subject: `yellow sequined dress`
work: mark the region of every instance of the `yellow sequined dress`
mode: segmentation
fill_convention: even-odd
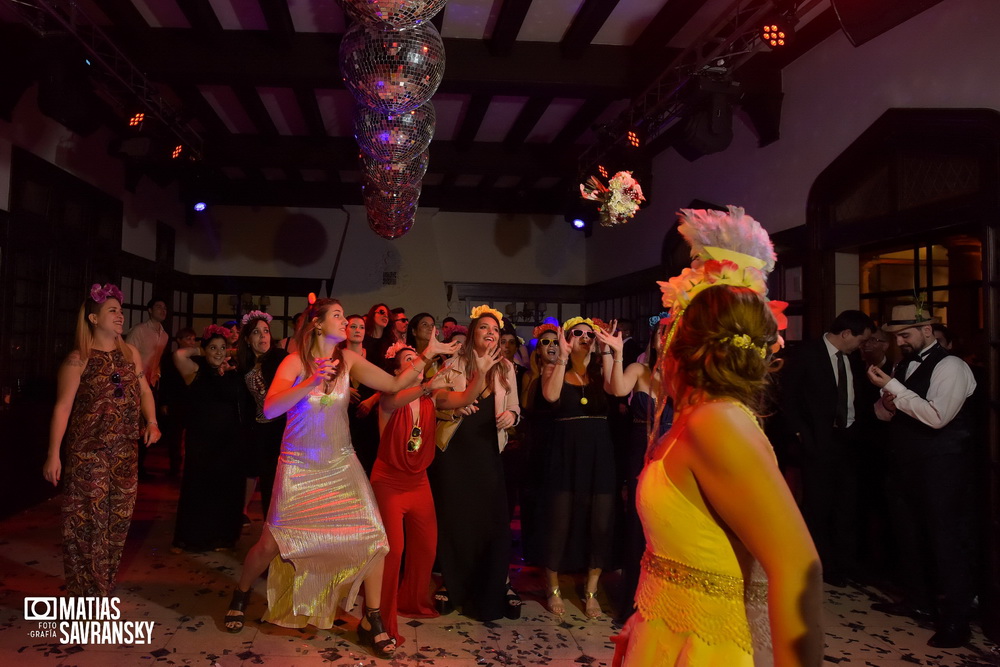
[[[772,664],[772,658],[767,611],[767,582],[761,567],[714,518],[688,500],[667,475],[661,458],[647,463],[639,477],[636,503],[647,541],[647,550],[642,559],[640,580],[635,599],[637,612],[616,641],[619,645],[614,664],[626,667],[663,667],[673,665],[692,667],[748,667]],[[664,456],[676,442],[676,435],[672,432],[665,437],[672,439]]]
[[[345,610],[351,608],[363,579],[388,551],[388,542],[370,485],[351,444],[347,414],[349,399],[348,375],[342,372],[326,395],[319,386],[288,412],[267,526],[281,550],[269,567],[267,590],[268,610],[262,619],[280,626],[329,628],[334,624],[338,602],[343,601]]]

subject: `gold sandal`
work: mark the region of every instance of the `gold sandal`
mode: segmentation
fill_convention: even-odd
[[[597,591],[584,591],[585,611],[586,616],[590,619],[596,619],[603,616],[603,611],[597,598]]]
[[[548,593],[547,606],[550,613],[560,617],[564,616],[565,610],[561,594],[559,586],[548,589]]]

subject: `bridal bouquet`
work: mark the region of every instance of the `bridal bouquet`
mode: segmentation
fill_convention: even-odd
[[[601,203],[598,210],[601,215],[600,222],[602,226],[610,227],[625,223],[635,215],[639,208],[639,202],[645,200],[640,185],[632,176],[632,171],[621,171],[613,175],[607,187],[592,175],[588,181],[580,186],[581,196],[585,199],[597,201]]]

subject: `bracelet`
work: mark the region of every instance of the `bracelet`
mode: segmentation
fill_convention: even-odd
[[[558,365],[567,366],[568,362],[568,360],[559,361],[558,359],[553,362],[554,363]]]
[[[424,382],[420,384],[420,386],[422,391],[422,395],[426,396],[432,394],[433,390],[428,388],[429,382]]]
[[[149,421],[147,422],[147,426],[158,426],[158,422],[154,420],[153,421]]]
[[[605,351],[600,353],[603,355],[611,355],[614,353],[610,351]]]
[[[621,359],[614,359],[614,363],[623,363],[623,360]]]

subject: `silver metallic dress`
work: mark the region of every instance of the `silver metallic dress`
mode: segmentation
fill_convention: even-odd
[[[351,444],[347,412],[349,385],[347,373],[340,373],[327,395],[318,387],[288,412],[267,526],[278,544],[281,554],[270,563],[267,586],[268,608],[263,620],[284,627],[333,627],[339,601],[343,601],[345,610],[351,608],[363,580],[388,551],[388,544],[379,512],[370,485]]]

